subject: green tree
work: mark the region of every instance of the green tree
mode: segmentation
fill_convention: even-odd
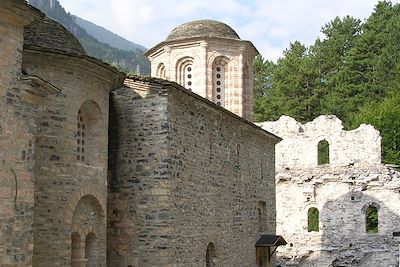
[[[311,59],[309,58],[307,48],[302,44],[298,42],[293,42],[290,46],[284,53],[284,57],[278,60],[277,64],[268,70],[272,70],[267,80],[268,89],[260,98],[255,108],[256,121],[263,120],[275,120],[283,114],[291,116],[300,121],[304,122],[314,117],[319,110],[319,96],[315,84],[319,83],[318,74]]]
[[[384,163],[390,163],[400,165],[400,91],[390,93],[392,94],[382,102],[374,102],[364,105],[352,118],[353,127],[357,127],[363,123],[368,123],[374,125],[380,132],[382,136],[382,158]]]

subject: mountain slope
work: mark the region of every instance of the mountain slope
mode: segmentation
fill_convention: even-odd
[[[112,47],[109,45],[101,42],[89,34],[80,26],[75,21],[74,16],[69,13],[67,13],[57,0],[28,0],[28,3],[39,9],[49,17],[59,22],[71,32],[78,39],[89,56],[95,57],[112,65],[126,72],[134,72],[144,74],[150,74],[150,64],[146,57],[143,55],[143,51],[138,49],[127,51]]]
[[[143,46],[127,40],[112,32],[106,29],[91,22],[74,15],[73,17],[76,23],[84,29],[88,33],[94,37],[98,40],[113,47],[123,50],[130,51],[134,51],[137,49],[144,51],[148,49]]]

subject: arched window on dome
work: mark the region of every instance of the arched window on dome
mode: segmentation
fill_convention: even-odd
[[[160,63],[157,68],[156,75],[156,77],[163,79],[166,79],[166,69],[164,64],[162,63]]]
[[[193,62],[193,58],[189,57],[187,57],[180,59],[177,63],[177,68],[176,66],[177,74],[177,80],[176,78],[177,83],[178,83],[184,87],[189,90],[193,90],[194,73]]]
[[[213,67],[213,97],[212,95],[213,102],[220,106],[224,107],[225,105],[225,100],[226,78],[226,72],[228,60],[226,57],[218,57],[214,60]]]

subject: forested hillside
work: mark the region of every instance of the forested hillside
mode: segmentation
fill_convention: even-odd
[[[385,163],[400,164],[400,4],[393,4],[387,0],[378,3],[370,17],[364,22],[358,19],[351,17],[336,18],[322,27],[324,38],[316,40],[314,44],[308,47],[298,42],[291,43],[289,47],[284,54],[276,63],[266,60],[259,56],[254,63],[254,89],[255,99],[254,112],[256,121],[275,120],[284,114],[291,116],[303,123],[309,121],[322,114],[334,114],[343,120],[346,129],[352,129],[357,127],[362,123],[370,123],[380,130],[382,137],[382,156]]]
[[[142,46],[127,40],[108,30],[89,21],[83,19],[77,16],[73,16],[75,22],[85,30],[89,34],[94,37],[101,42],[107,44],[111,46],[119,49],[128,51],[130,50],[134,51],[138,49],[142,51],[147,51],[147,49]]]
[[[150,74],[150,64],[146,57],[143,54],[143,50],[138,49],[132,50],[122,50],[101,42],[88,33],[80,26],[76,22],[73,16],[69,13],[67,13],[57,0],[28,0],[28,3],[39,9],[49,17],[64,25],[67,29],[71,31],[80,42],[88,55],[97,58],[117,67],[123,71],[128,72],[136,72],[139,70],[141,74]]]

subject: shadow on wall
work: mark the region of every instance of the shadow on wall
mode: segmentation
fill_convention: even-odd
[[[393,191],[387,190],[375,191],[371,190],[367,191],[351,192],[341,196],[336,199],[327,201],[320,212],[321,228],[321,247],[319,252],[313,251],[306,257],[299,261],[299,266],[334,266],[338,267],[363,266],[383,266],[387,267],[391,266],[395,267],[399,266],[399,251],[400,237],[398,237],[400,230],[400,221],[399,210],[397,212],[388,207],[398,207],[399,200],[400,196]]]

